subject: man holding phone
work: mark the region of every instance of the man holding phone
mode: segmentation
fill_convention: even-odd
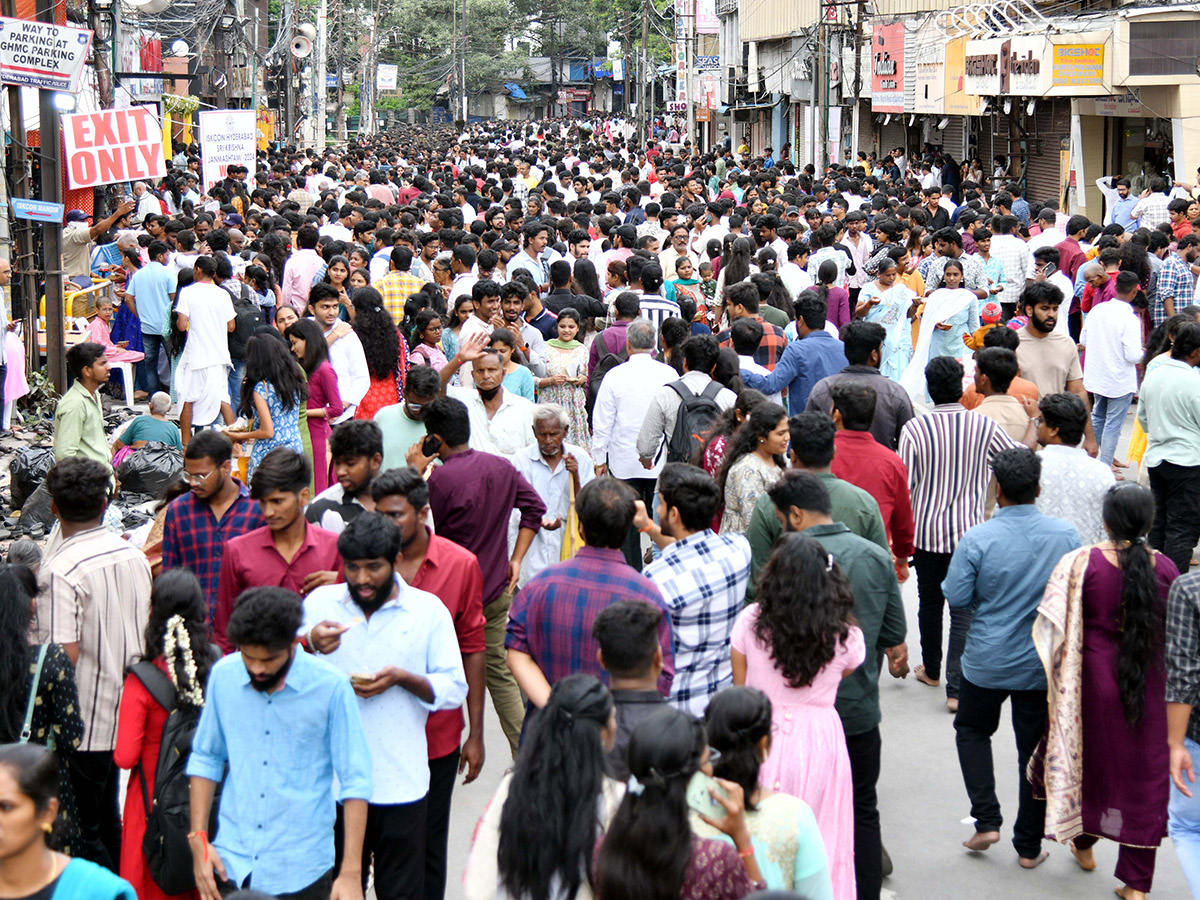
[[[364,512],[347,523],[336,544],[346,571],[346,583],[316,589],[304,600],[304,631],[312,648],[350,677],[371,755],[373,774],[361,868],[364,877],[374,863],[376,893],[380,900],[422,900],[424,895],[426,820],[430,775],[427,759],[426,722],[431,711],[457,709],[468,694],[462,658],[450,613],[437,596],[405,584],[394,568],[401,549],[401,532],[394,522],[375,512]]]

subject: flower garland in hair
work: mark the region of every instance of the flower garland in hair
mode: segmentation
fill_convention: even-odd
[[[181,699],[194,707],[202,707],[204,703],[203,693],[198,683],[198,673],[184,619],[179,615],[174,615],[167,621],[164,639],[164,654],[170,679]],[[186,687],[181,687],[176,669],[177,648],[182,654]]]

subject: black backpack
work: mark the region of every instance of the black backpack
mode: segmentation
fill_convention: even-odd
[[[627,346],[622,348],[618,353],[612,353],[605,342],[602,346],[602,354],[598,360],[589,379],[587,395],[585,405],[589,426],[594,426],[593,418],[595,405],[602,382],[606,374],[614,368],[628,360],[628,351]],[[596,336],[596,341],[603,341],[603,334]]]
[[[675,426],[667,443],[667,462],[691,462],[710,433],[721,411],[715,400],[723,388],[719,382],[711,381],[700,394],[693,394],[680,379],[667,385],[679,395],[681,403],[676,416]]]
[[[264,323],[264,318],[251,290],[248,285],[241,284],[239,296],[233,298],[235,314],[235,330],[228,333],[228,343],[231,359],[236,360],[244,359],[246,345],[258,327]]]
[[[146,829],[143,846],[149,873],[156,884],[169,896],[196,890],[191,851],[186,837],[191,830],[190,813],[190,780],[185,770],[200,712],[198,708],[177,706],[175,689],[170,680],[153,662],[144,661],[133,664],[130,669],[158,704],[169,712],[162,733],[162,740],[153,788],[153,802],[149,803],[144,771],[137,766],[145,807]],[[215,839],[221,787],[218,783],[210,815],[209,830],[210,840]]]

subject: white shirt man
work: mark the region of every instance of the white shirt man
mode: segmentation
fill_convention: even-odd
[[[593,415],[593,456],[598,470],[606,466],[608,473],[619,479],[657,478],[665,461],[660,458],[650,470],[642,467],[636,447],[637,437],[657,389],[677,379],[679,374],[668,365],[654,360],[651,355],[656,333],[653,324],[644,319],[634,319],[627,332],[628,360],[607,372],[600,386]]]
[[[354,410],[370,387],[370,377],[361,341],[352,329],[347,329],[346,333],[329,345],[328,350],[331,364],[337,377],[338,389],[346,412],[337,421],[343,421],[354,416]],[[337,325],[324,331],[327,336]]]
[[[548,567],[560,561],[563,542],[571,505],[571,476],[566,466],[566,457],[573,457],[578,468],[578,480],[581,488],[594,478],[593,461],[585,449],[566,442],[561,443],[561,454],[553,461],[554,467],[545,459],[537,440],[511,457],[515,468],[533,487],[546,505],[543,528],[536,533],[522,564],[518,585],[522,587],[533,577]],[[546,524],[555,522],[555,527],[547,529]]]
[[[490,417],[479,392],[473,387],[447,386],[446,395],[462,401],[469,411],[471,429],[470,442],[471,449],[512,458],[532,441],[533,413],[534,403],[526,398],[500,387],[500,405]]]

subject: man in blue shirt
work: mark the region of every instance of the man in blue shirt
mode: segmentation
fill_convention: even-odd
[[[789,344],[781,355],[773,371],[766,376],[744,369],[741,373],[744,385],[770,395],[787,388],[789,412],[792,416],[804,412],[811,389],[822,379],[841,371],[848,363],[841,341],[825,331],[827,304],[814,290],[804,290],[795,303],[797,339]]]
[[[238,651],[219,661],[210,672],[204,706],[189,757],[191,832],[188,837],[198,889],[203,900],[216,900],[244,887],[293,900],[364,900],[361,863],[368,801],[372,796],[372,761],[354,692],[344,672],[300,650],[294,641],[303,617],[300,596],[281,587],[256,587],[242,593],[226,631]],[[333,879],[335,856],[334,828],[336,803],[343,804],[342,861],[337,879]],[[207,831],[216,785],[224,780],[216,841],[211,843]],[[339,781],[337,795],[333,790],[334,773]]]
[[[1025,773],[1030,758],[1045,731],[1047,716],[1046,677],[1032,638],[1032,626],[1050,574],[1063,555],[1083,544],[1073,524],[1040,514],[1034,505],[1039,492],[1041,460],[1032,450],[1021,448],[1000,451],[993,462],[998,508],[992,519],[967,530],[955,549],[941,590],[951,607],[975,609],[962,658],[962,678],[955,724],[958,756],[977,832],[963,845],[973,851],[984,851],[1000,840],[1001,810],[996,796],[991,738],[998,727],[1003,703],[1010,698],[1018,754],[1019,806],[1012,841],[1023,867],[1034,868],[1047,857],[1041,850],[1046,801],[1035,799]]]
[[[131,275],[125,293],[141,323],[145,358],[140,367],[143,376],[139,379],[139,388],[152,393],[168,386],[170,379],[170,368],[165,346],[165,336],[170,332],[170,315],[176,292],[176,277],[166,264],[170,255],[170,247],[162,241],[153,241],[148,250],[151,261]]]

